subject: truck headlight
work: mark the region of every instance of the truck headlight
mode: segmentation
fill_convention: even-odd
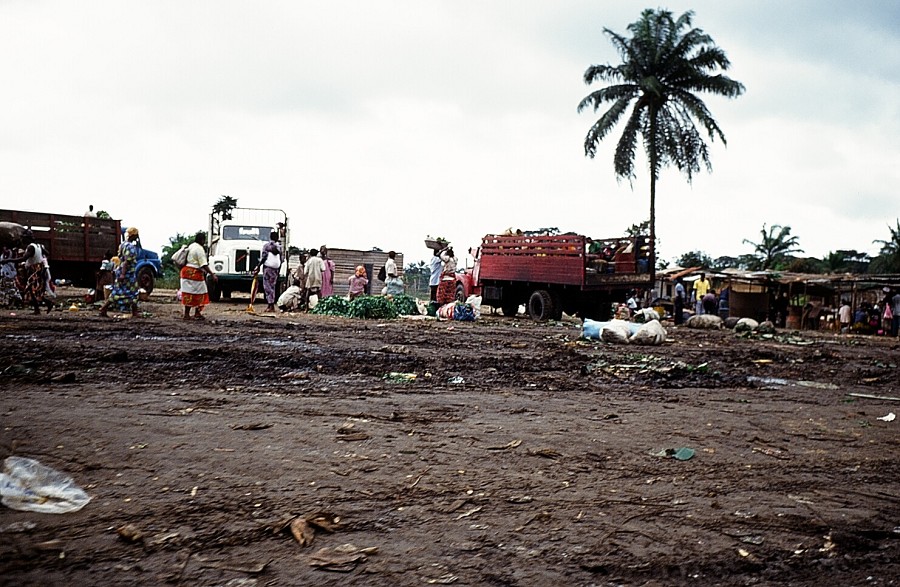
[[[214,263],[214,271],[217,273],[222,272],[224,269],[224,265],[225,264],[220,261],[218,261]]]

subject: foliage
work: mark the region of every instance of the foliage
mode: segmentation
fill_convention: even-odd
[[[861,253],[855,250],[836,250],[828,253],[821,261],[821,267],[820,269],[822,273],[865,273],[868,269],[871,260],[867,253]]]
[[[894,273],[900,273],[900,218],[896,223],[896,228],[887,225],[890,232],[889,240],[876,240],[872,242],[882,245],[879,255],[873,259],[869,267],[869,272],[873,274]]]
[[[341,296],[332,295],[322,299],[309,313],[318,315],[341,316],[354,318],[375,319],[394,319],[401,315],[415,315],[419,313],[415,298],[407,295],[389,296],[360,296],[351,301]]]
[[[739,258],[728,256],[720,256],[713,260],[709,268],[714,271],[721,271],[730,268],[744,268],[744,266]]]
[[[429,289],[430,269],[425,262],[421,260],[417,263],[409,263],[404,270],[403,276],[407,289],[411,291],[418,292],[426,291]]]
[[[317,315],[340,316],[348,316],[351,302],[342,296],[332,295],[320,300],[318,304],[309,312]]]
[[[101,210],[96,212],[96,217],[99,219],[112,219],[111,215],[106,211],[105,210]]]
[[[772,225],[767,232],[765,223],[761,230],[761,239],[759,243],[755,243],[746,239],[742,242],[754,246],[754,255],[749,269],[756,270],[785,269],[788,255],[795,252],[804,252],[798,246],[798,237],[790,235],[791,226]]]
[[[392,302],[397,310],[399,315],[415,315],[419,314],[418,305],[415,298],[407,295],[397,295],[392,297]]]
[[[231,212],[237,205],[237,199],[223,194],[213,207],[213,214],[217,215],[221,221],[231,220],[232,216]]]
[[[596,155],[599,141],[606,137],[633,104],[614,153],[614,170],[618,178],[634,179],[634,162],[639,134],[649,161],[650,180],[650,206],[649,235],[652,242],[656,243],[655,222],[655,187],[661,168],[674,164],[691,181],[693,174],[700,171],[701,163],[711,170],[708,148],[695,123],[699,121],[712,142],[717,135],[725,145],[725,136],[703,102],[695,95],[699,91],[732,98],[742,95],[744,88],[742,84],[719,73],[731,67],[726,55],[703,30],[691,28],[693,12],[687,12],[675,19],[670,11],[645,9],[639,20],[627,26],[632,37],[625,37],[605,28],[604,32],[620,54],[623,63],[616,65],[592,65],[584,72],[584,82],[589,85],[598,80],[612,84],[591,93],[578,104],[578,113],[591,107],[595,113],[605,102],[611,105],[588,131],[584,141],[585,154],[592,158]],[[655,251],[651,251],[651,267],[655,267]]]
[[[684,268],[699,267],[706,269],[710,269],[713,264],[711,257],[702,251],[693,251],[682,255],[675,261],[678,265]]]
[[[634,224],[630,227],[626,229],[625,233],[628,237],[649,236],[649,227],[650,223],[649,219],[638,224]]]
[[[392,300],[385,296],[360,296],[350,302],[348,312],[348,316],[353,318],[374,319],[393,319],[399,316],[396,306],[392,302]]]
[[[800,273],[817,274],[825,273],[826,271],[825,263],[823,261],[813,257],[801,257],[797,258],[791,258],[786,267],[786,270],[790,272]]]

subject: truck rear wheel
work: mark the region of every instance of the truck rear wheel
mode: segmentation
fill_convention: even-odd
[[[138,272],[137,279],[138,286],[143,289],[149,294],[154,290],[155,278],[154,270],[150,267],[145,266]]]
[[[529,298],[527,308],[529,314],[532,319],[536,321],[543,321],[557,318],[557,311],[552,296],[547,290],[535,290]]]
[[[455,294],[455,300],[460,303],[465,303],[466,299],[465,290],[462,284],[458,283],[456,287]]]

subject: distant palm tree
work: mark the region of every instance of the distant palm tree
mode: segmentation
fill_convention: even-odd
[[[619,65],[592,65],[585,71],[584,80],[587,85],[599,80],[615,83],[591,93],[578,104],[578,113],[592,107],[595,113],[605,103],[611,103],[610,107],[591,127],[584,141],[585,155],[594,158],[600,140],[607,136],[633,102],[633,106],[614,154],[614,169],[618,178],[634,178],[634,160],[639,133],[649,160],[650,176],[650,202],[651,280],[655,272],[655,207],[656,181],[663,166],[674,165],[691,180],[693,174],[700,171],[701,162],[712,171],[707,147],[694,122],[695,118],[702,124],[711,140],[718,136],[725,145],[725,136],[695,92],[707,92],[732,98],[743,94],[744,85],[716,72],[731,67],[727,56],[703,30],[690,28],[694,12],[686,12],[676,20],[670,11],[645,9],[638,20],[627,27],[632,37],[628,38],[603,28],[624,61]]]
[[[900,220],[897,220],[896,229],[888,225],[890,233],[890,240],[876,240],[872,242],[883,245],[882,246],[879,256],[872,260],[869,270],[870,273],[900,273]]]
[[[756,263],[754,269],[764,270],[780,268],[790,254],[804,251],[798,247],[798,237],[790,236],[791,226],[772,225],[767,232],[765,223],[761,231],[762,240],[758,244],[746,239],[742,242],[754,246]]]

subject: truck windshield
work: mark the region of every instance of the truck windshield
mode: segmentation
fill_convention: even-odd
[[[270,233],[273,231],[271,227],[249,226],[236,226],[232,225],[223,227],[222,232],[222,238],[225,240],[239,240],[262,241],[268,241]]]

